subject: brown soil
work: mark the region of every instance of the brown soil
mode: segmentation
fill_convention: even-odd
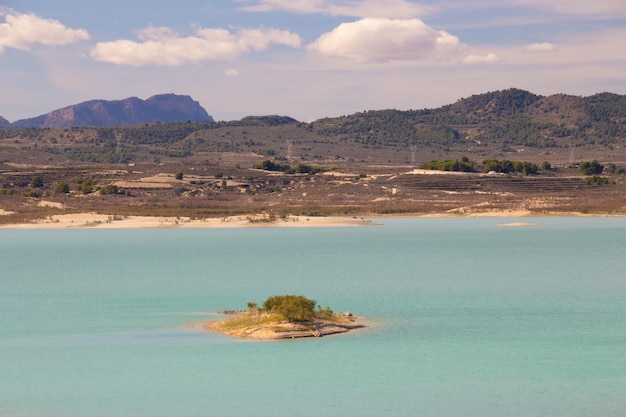
[[[530,176],[465,173],[447,173],[417,170],[412,166],[349,164],[343,166],[318,164],[328,171],[315,175],[274,173],[248,168],[192,164],[186,165],[184,180],[177,180],[173,174],[181,168],[177,165],[93,166],[71,167],[0,163],[0,224],[40,222],[57,215],[92,212],[117,218],[128,216],[183,217],[193,219],[222,218],[235,215],[240,216],[265,215],[268,222],[290,216],[338,216],[431,215],[469,216],[481,215],[516,216],[520,213],[527,215],[581,214],[626,215],[626,175],[608,175],[605,184],[590,183],[576,168],[559,167]],[[87,193],[78,190],[77,181],[82,178],[94,179],[98,187],[117,186],[117,194]],[[60,182],[67,182],[72,190],[66,194],[55,192]],[[43,180],[43,187],[34,188],[30,182],[36,175]]]

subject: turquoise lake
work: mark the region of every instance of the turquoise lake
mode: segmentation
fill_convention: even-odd
[[[626,218],[534,218],[530,219],[374,219],[382,225],[365,227],[313,228],[78,230],[0,230],[0,417],[340,416],[507,417],[621,417],[626,415]],[[302,294],[336,310],[366,317],[371,327],[344,335],[294,341],[254,342],[196,330],[190,324],[218,318],[213,312],[226,308],[244,310],[248,301],[262,302],[274,294]],[[503,222],[532,221],[538,227],[499,227]]]

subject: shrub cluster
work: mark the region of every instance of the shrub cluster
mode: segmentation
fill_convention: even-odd
[[[420,164],[418,168],[423,169],[444,171],[467,172],[474,172],[474,162],[470,161],[467,157],[464,157],[460,160],[433,160],[428,163]]]
[[[581,163],[580,166],[580,170],[582,174],[587,175],[597,175],[602,173],[605,167],[596,160],[592,160],[594,161],[586,161]]]
[[[323,169],[318,167],[314,167],[309,165],[300,163],[292,167],[288,164],[284,164],[273,162],[269,160],[265,160],[258,164],[253,165],[253,169],[260,169],[268,171],[283,172],[290,174],[300,173],[305,174],[315,174],[323,171]]]
[[[586,179],[586,184],[589,185],[602,185],[609,184],[609,180],[607,177],[603,177],[598,175],[594,175],[589,177]]]
[[[538,170],[538,166],[534,163],[517,161],[503,160],[489,159],[483,161],[484,169],[485,173],[493,171],[503,173],[521,173],[527,175],[536,174]]]
[[[263,309],[267,311],[279,314],[289,321],[296,322],[309,321],[315,318],[315,311],[316,301],[307,298],[301,295],[280,295],[278,296],[272,296],[265,300],[263,304]]]

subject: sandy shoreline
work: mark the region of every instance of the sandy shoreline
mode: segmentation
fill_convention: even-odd
[[[380,223],[362,217],[334,216],[323,217],[311,216],[289,216],[285,218],[270,219],[263,215],[244,215],[215,218],[193,219],[186,217],[128,216],[110,215],[87,212],[83,213],[61,214],[51,215],[46,218],[26,223],[14,223],[0,224],[0,229],[61,229],[84,228],[111,229],[158,228],[259,228],[312,227],[347,227],[377,225]],[[375,215],[379,218],[495,218],[508,219],[550,217],[588,217],[592,216],[605,217],[610,215],[574,213],[547,213],[539,214],[526,210],[503,210],[491,211],[459,212],[455,210],[441,213],[394,215]],[[503,226],[535,226],[535,223],[517,222],[499,225]],[[0,209],[0,216],[11,214],[11,212]]]
[[[9,224],[0,225],[0,229],[61,229],[84,228],[111,229],[156,228],[242,228],[275,227],[344,227],[368,225],[375,225],[375,222],[363,218],[349,217],[326,217],[292,216],[270,220],[263,216],[233,216],[218,218],[192,219],[185,217],[124,216],[117,216],[94,213],[67,214],[53,215],[41,220],[27,223]]]

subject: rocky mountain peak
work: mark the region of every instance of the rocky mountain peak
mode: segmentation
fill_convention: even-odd
[[[145,100],[135,97],[131,97],[121,100],[92,100],[55,110],[49,113],[33,118],[15,121],[11,126],[15,128],[63,128],[81,126],[90,126],[94,127],[128,125],[155,122],[213,121],[213,119],[199,103],[186,95],[163,94],[153,96]]]
[[[9,128],[11,127],[11,123],[6,119],[4,117],[0,116],[0,128]]]

